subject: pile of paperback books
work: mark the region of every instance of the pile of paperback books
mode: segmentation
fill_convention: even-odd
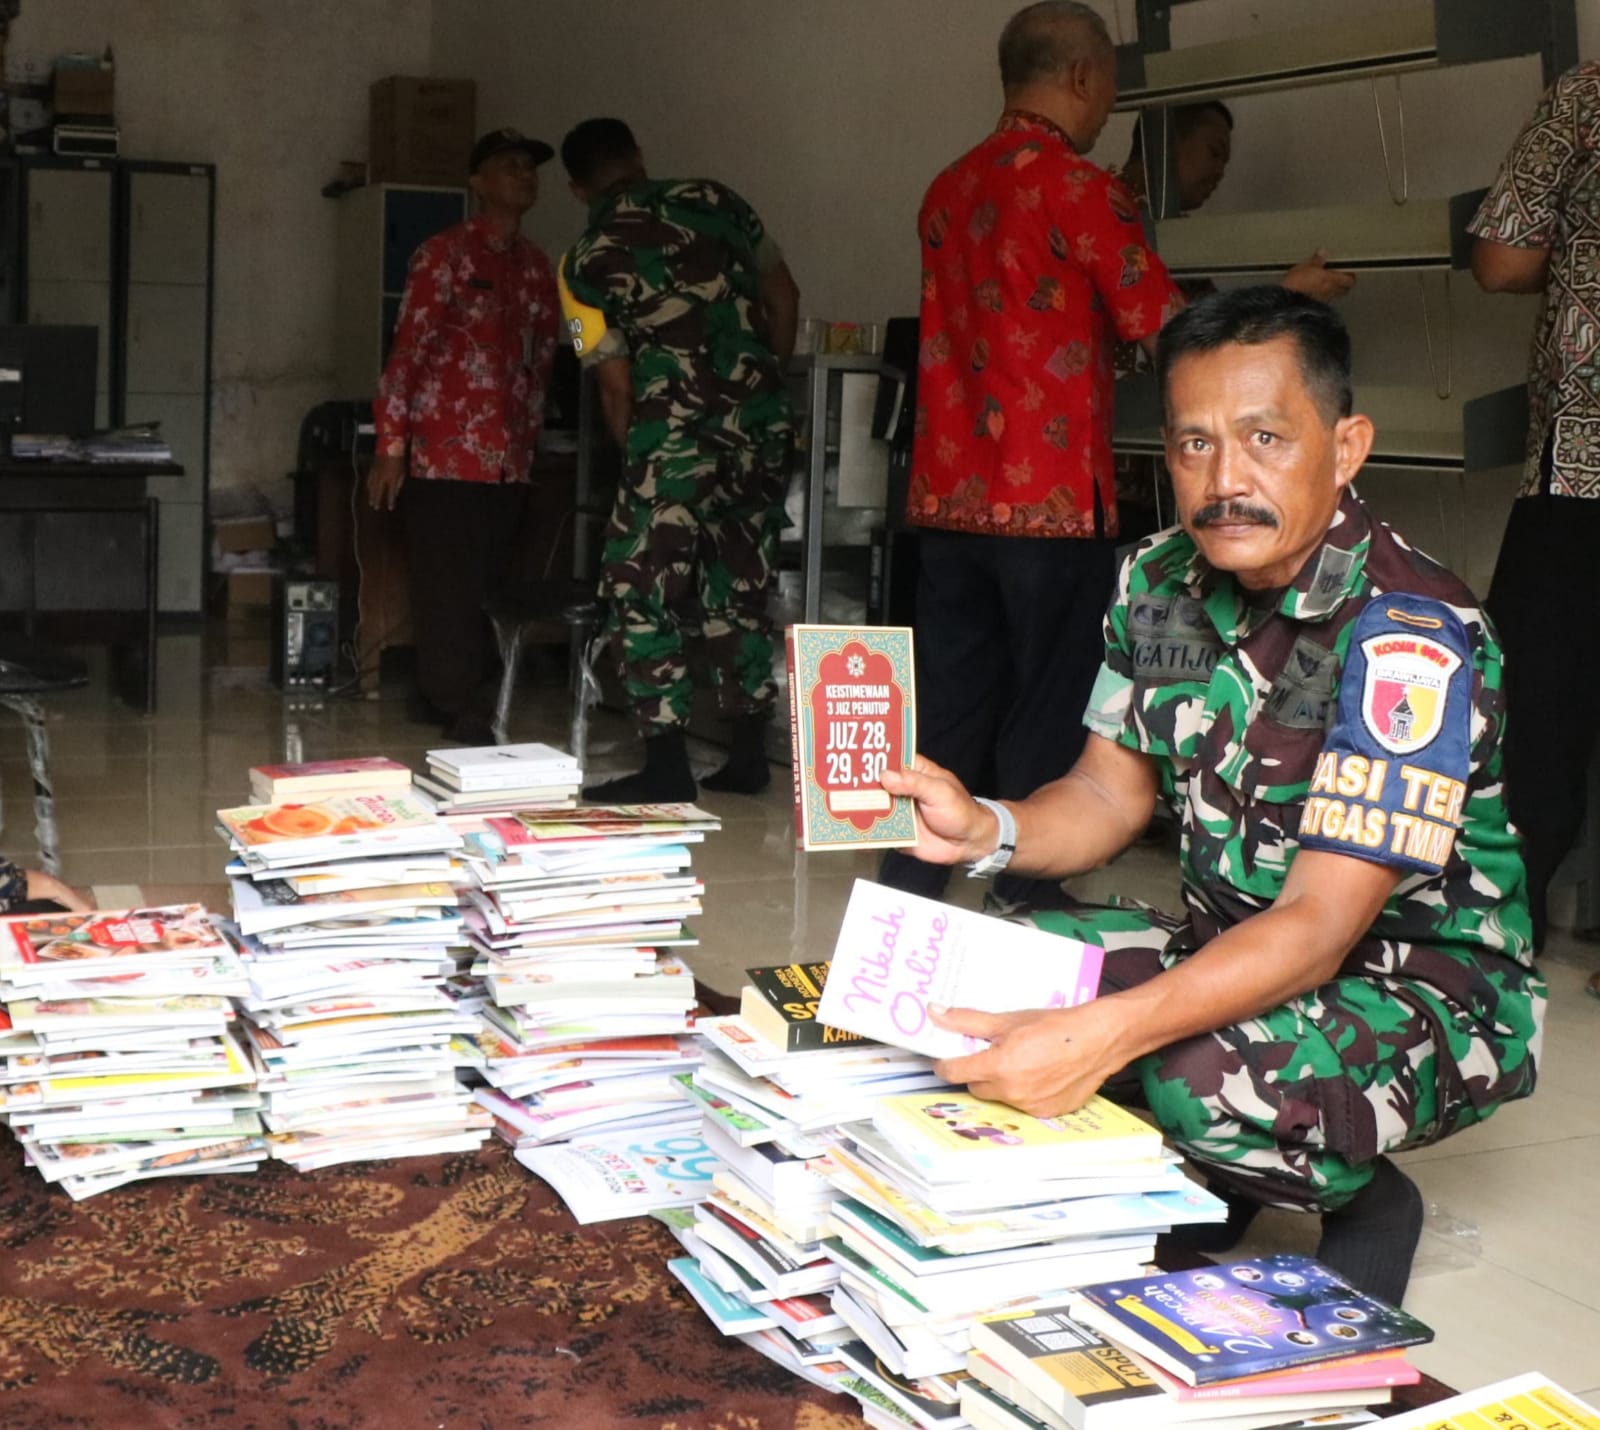
[[[1070,1117],[1035,1119],[946,1085],[933,1061],[981,1046],[931,1024],[926,1005],[981,1006],[983,997],[1057,1007],[1094,996],[1101,950],[864,883],[852,894],[833,962],[750,970],[738,1017],[702,1021],[706,1062],[684,1082],[703,1107],[703,1139],[722,1162],[710,1194],[676,1230],[689,1255],[672,1268],[717,1323],[785,1365],[857,1396],[869,1418],[929,1425],[960,1424],[959,1404],[975,1322],[984,1313],[1046,1306],[1072,1288],[1142,1268],[1158,1234],[1177,1224],[1224,1219],[1225,1205],[1190,1182],[1156,1130],[1101,1098]]]
[[[469,1150],[489,1136],[490,1116],[477,1106],[457,1069],[472,1064],[478,1019],[450,991],[464,943],[453,880],[458,877],[452,858],[462,842],[425,801],[409,793],[355,793],[320,800],[223,810],[217,816],[234,852],[228,867],[235,919],[249,987],[241,1001],[243,1033],[258,1075],[273,1154],[303,1170],[351,1161]]]
[[[700,912],[703,884],[690,872],[691,848],[719,823],[693,805],[592,807],[565,813],[527,811],[485,821],[485,829],[467,834],[465,899],[468,934],[477,956],[472,971],[486,983],[482,1073],[492,1086],[479,1099],[495,1116],[498,1133],[521,1151],[586,1135],[674,1130],[693,1126],[697,1117],[683,1102],[673,1076],[699,1063],[698,1045],[688,1036],[697,999],[692,972],[675,951],[694,943],[684,921]]]
[[[20,917],[0,922],[0,1032],[0,1111],[41,1175],[80,1198],[142,1178],[251,1168],[265,1156],[255,1070],[236,1039],[230,995],[244,992],[247,983],[239,960],[199,904],[169,907]]]
[[[452,747],[427,752],[428,774],[416,776],[415,785],[435,801],[441,813],[464,815],[542,809],[570,809],[575,805],[583,777],[577,759],[543,743],[466,748]]]
[[[1420,1379],[1404,1348],[1432,1340],[1432,1332],[1412,1315],[1355,1289],[1310,1257],[1283,1254],[1178,1272],[1151,1271],[1081,1288],[1056,1305],[981,1317],[974,1330],[960,1410],[975,1427],[1043,1426],[1057,1430],[1091,1430],[1107,1425],[1146,1430],[1186,1424],[1226,1430],[1311,1423],[1321,1426],[1368,1420],[1367,1408],[1389,1402],[1393,1387]],[[1429,1415],[1428,1425],[1457,1425],[1456,1419]],[[1502,1423],[1558,1425],[1560,1420],[1511,1420]]]

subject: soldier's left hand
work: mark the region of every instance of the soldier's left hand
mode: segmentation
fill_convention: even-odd
[[[997,1015],[969,1009],[929,1010],[934,1022],[941,1027],[990,1041],[991,1046],[974,1054],[938,1062],[935,1071],[949,1082],[967,1084],[973,1095],[1005,1103],[1033,1116],[1048,1117],[1075,1111],[1088,1102],[1106,1080],[1122,1070],[1122,1021],[1119,1008],[1110,1000],[1098,1000],[1075,1008],[1030,1010]]]

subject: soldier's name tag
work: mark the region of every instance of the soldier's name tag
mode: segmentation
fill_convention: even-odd
[[[1448,864],[1462,820],[1470,771],[1471,685],[1470,644],[1460,617],[1445,604],[1417,596],[1376,596],[1358,618],[1351,636],[1341,683],[1336,724],[1321,753],[1301,812],[1299,845],[1344,853],[1418,873],[1438,873]]]
[[[486,278],[474,277],[468,279],[468,286],[475,289],[483,291],[493,291],[495,285],[492,280]]]

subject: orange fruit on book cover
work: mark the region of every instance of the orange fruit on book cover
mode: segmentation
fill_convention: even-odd
[[[375,823],[353,815],[337,820],[325,810],[316,806],[288,804],[271,808],[249,822],[245,828],[267,839],[304,839],[329,834],[351,833],[363,829],[380,827]]]

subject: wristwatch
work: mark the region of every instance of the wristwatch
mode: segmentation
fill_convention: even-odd
[[[1002,871],[1008,866],[1015,852],[1017,837],[1017,825],[1014,815],[1008,807],[996,801],[981,797],[975,797],[977,803],[993,812],[996,816],[999,824],[999,840],[995,850],[969,867],[968,876],[974,878],[989,877]]]

